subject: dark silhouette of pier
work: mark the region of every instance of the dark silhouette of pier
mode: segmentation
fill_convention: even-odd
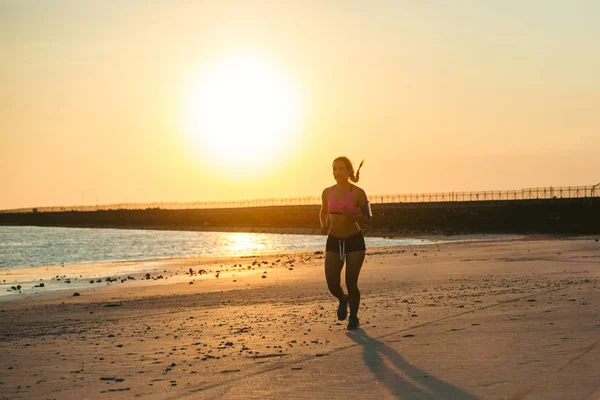
[[[600,233],[600,197],[572,198],[552,198],[547,199],[459,201],[399,203],[376,203],[371,206],[374,217],[371,224],[364,229],[368,233],[374,230],[385,233],[420,233],[431,232],[448,234],[469,233],[544,233],[595,234]],[[319,204],[289,205],[201,209],[172,209],[152,208],[136,210],[123,209],[88,211],[27,212],[5,213],[0,214],[0,225],[15,225],[147,229],[202,230],[237,229],[241,231],[267,231],[284,228],[294,229],[303,228],[310,233],[319,233]]]

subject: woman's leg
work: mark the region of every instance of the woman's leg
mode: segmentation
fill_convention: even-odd
[[[339,252],[326,251],[325,258],[325,272],[327,284],[330,291],[338,300],[343,301],[345,300],[345,296],[342,288],[340,284],[341,278],[341,271],[343,267],[343,260],[340,260],[340,256]]]
[[[360,292],[357,286],[359,274],[365,258],[365,251],[353,251],[346,254],[346,284],[348,291],[348,298],[350,309],[350,317],[357,317],[357,315],[360,303]]]

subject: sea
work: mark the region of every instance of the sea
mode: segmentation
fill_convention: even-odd
[[[0,226],[0,268],[104,262],[204,256],[236,256],[255,255],[295,251],[313,251],[323,250],[325,246],[326,236],[319,235],[256,233],[216,232],[117,229],[17,226]],[[483,240],[471,237],[446,239],[365,237],[367,248],[373,248],[385,246],[414,246],[449,242]],[[505,238],[501,235],[485,236],[485,240]]]

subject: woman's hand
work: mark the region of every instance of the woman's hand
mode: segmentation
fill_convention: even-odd
[[[321,226],[321,233],[323,234],[327,234],[329,231],[329,227],[327,226]]]

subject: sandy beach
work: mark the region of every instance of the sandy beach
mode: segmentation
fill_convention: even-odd
[[[6,269],[0,271],[3,292],[0,298],[0,399],[122,398],[189,399],[288,398],[333,399],[359,398],[392,399],[600,399],[600,244],[595,236],[566,239],[544,238],[370,249],[358,283],[362,293],[360,313],[361,329],[350,332],[336,318],[337,301],[329,294],[323,275],[323,253],[305,252],[246,257],[195,258]]]

